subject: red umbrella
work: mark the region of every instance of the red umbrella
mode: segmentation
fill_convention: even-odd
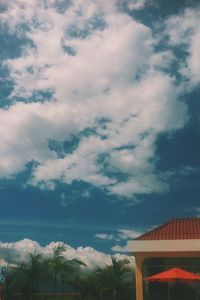
[[[184,281],[193,282],[200,281],[200,276],[193,273],[180,268],[172,268],[168,270],[151,276],[144,278],[145,281],[154,282],[171,282]],[[168,283],[168,296],[170,300],[170,298],[169,285]]]
[[[171,269],[145,278],[144,280],[154,282],[152,281],[169,282],[173,282],[178,280],[189,281],[191,282],[200,280],[200,276],[193,273],[180,268],[171,268]]]

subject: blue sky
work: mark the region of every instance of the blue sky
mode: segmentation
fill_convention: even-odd
[[[197,217],[200,213],[199,199],[200,189],[200,137],[200,101],[199,75],[200,65],[200,9],[198,1],[124,0],[99,1],[85,0],[29,0],[0,0],[0,204],[0,239],[2,243],[19,241],[28,238],[43,245],[60,240],[73,247],[88,246],[107,253],[112,253],[122,251],[128,240],[147,230],[172,218]]]

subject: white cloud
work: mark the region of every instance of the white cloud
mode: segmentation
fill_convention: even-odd
[[[126,229],[119,229],[121,230],[117,230],[115,233],[111,234],[105,233],[101,233],[95,234],[95,237],[99,239],[106,240],[110,240],[121,241],[130,239],[134,239],[143,233],[139,232],[141,231]]]
[[[62,207],[66,207],[67,205],[67,198],[65,194],[63,192],[61,195],[61,199],[60,203]]]
[[[120,229],[116,235],[115,241],[125,241],[129,240],[134,239],[141,235],[143,232],[135,230],[125,229]],[[127,252],[127,246],[117,245],[115,245],[110,249],[114,252]]]
[[[4,243],[0,242],[0,249],[1,259],[5,262],[11,264],[15,263],[16,264],[28,259],[29,253],[42,253],[44,256],[48,256],[52,253],[52,249],[61,242],[53,242],[48,245],[44,247],[40,246],[37,242],[27,239],[12,243]],[[96,267],[103,266],[111,264],[111,256],[104,253],[98,251],[93,248],[89,247],[82,247],[74,248],[66,244],[62,243],[65,246],[66,250],[63,255],[68,259],[78,258],[85,262],[88,268],[92,269]],[[114,256],[118,259],[122,259],[127,258],[131,264],[135,263],[133,257],[117,254]]]
[[[189,8],[184,10],[178,15],[173,16],[169,18],[166,22],[166,32],[169,36],[169,41],[170,45],[176,46],[180,46],[185,49],[186,53],[182,63],[181,69],[181,73],[187,78],[192,86],[196,85],[200,83],[199,73],[200,67],[200,59],[199,61],[200,53],[200,7],[198,6],[194,8]]]
[[[179,101],[179,90],[170,76],[162,69],[174,59],[169,51],[155,53],[154,48],[157,42],[153,36],[151,29],[118,10],[115,1],[86,1],[76,0],[60,14],[58,1],[49,1],[47,7],[44,2],[19,0],[15,2],[8,0],[7,11],[2,14],[1,22],[6,22],[10,31],[32,41],[35,47],[24,46],[21,56],[14,59],[9,59],[3,62],[10,69],[10,77],[14,82],[14,89],[11,97],[13,101],[12,105],[0,111],[1,122],[0,129],[1,138],[0,151],[0,177],[8,178],[24,170],[28,162],[35,162],[29,183],[39,187],[53,189],[55,180],[70,184],[75,180],[81,180],[93,185],[104,188],[110,193],[130,197],[134,194],[141,193],[164,192],[169,188],[161,179],[155,168],[155,143],[158,135],[163,132],[168,132],[182,128],[187,120],[187,111],[184,103]],[[77,136],[79,140],[78,146],[67,153],[63,150],[62,156],[49,147],[49,141],[63,142],[72,140],[72,136]],[[53,97],[43,102],[29,103],[33,92],[53,90]],[[131,5],[141,5],[145,1],[127,1]],[[73,49],[75,55],[65,52],[66,47]],[[81,134],[88,128],[92,129],[90,135]],[[16,102],[25,97],[27,103]],[[29,30],[24,30],[25,23]],[[118,177],[121,172],[123,180]],[[76,32],[76,36],[71,34],[72,31]]]
[[[95,237],[99,239],[106,240],[111,240],[115,239],[115,236],[112,234],[101,233],[99,234],[95,234]]]
[[[144,8],[146,3],[146,0],[130,0],[128,1],[127,2],[127,6],[130,11],[135,10],[139,10]]]
[[[116,246],[114,246],[111,248],[113,252],[127,252],[126,246],[114,245]]]
[[[124,8],[130,12],[135,11],[141,10],[145,8],[146,4],[148,4],[150,3],[145,0],[115,0],[112,2],[116,2],[117,6],[123,11]]]
[[[119,233],[119,237],[122,239],[126,239],[124,240],[130,239],[134,239],[142,234],[142,232],[134,230],[122,229],[118,231]]]

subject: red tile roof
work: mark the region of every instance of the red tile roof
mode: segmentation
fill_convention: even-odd
[[[200,218],[189,218],[187,219],[175,219],[168,222],[136,238],[136,240],[168,240],[189,239],[200,239]]]

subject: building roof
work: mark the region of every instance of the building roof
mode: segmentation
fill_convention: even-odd
[[[186,219],[174,219],[148,232],[143,234],[140,236],[135,239],[137,240],[177,240],[188,239],[200,239],[200,218],[188,218]]]

